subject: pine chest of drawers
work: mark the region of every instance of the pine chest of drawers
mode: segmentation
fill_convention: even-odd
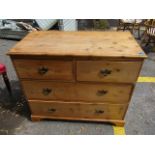
[[[147,57],[133,37],[129,32],[69,32],[47,31],[42,31],[38,32],[33,32],[29,34],[21,41],[14,46],[8,53],[10,56],[15,67],[31,110],[31,115],[32,121],[44,119],[83,120],[88,121],[109,122],[118,125],[124,125],[124,119],[134,87],[144,60]]]

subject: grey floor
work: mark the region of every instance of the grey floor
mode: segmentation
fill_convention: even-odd
[[[18,79],[15,72],[9,57],[6,54],[11,47],[16,44],[16,41],[6,40],[0,39],[0,62],[6,64],[7,68],[8,75],[10,80],[13,91],[13,98],[10,98],[8,94],[2,79],[0,76],[0,134],[74,134],[105,135],[109,135],[113,134],[113,129],[111,125],[100,123],[80,122],[58,121],[48,121],[34,122],[36,123],[30,121],[30,112],[21,90]],[[155,83],[137,83],[131,102],[129,109],[125,118],[126,122],[125,129],[127,134],[155,134]],[[145,62],[141,72],[141,76],[155,76],[155,53],[148,53],[149,58]]]

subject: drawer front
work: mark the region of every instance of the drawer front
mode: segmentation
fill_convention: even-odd
[[[22,81],[23,86],[25,90],[26,96],[30,99],[52,100],[75,101],[99,101],[103,101],[120,102],[125,102],[129,101],[131,90],[132,92],[132,85],[128,84],[102,84],[74,83],[61,82],[39,81]]]
[[[136,82],[139,72],[141,68],[142,62],[140,61],[127,61],[123,62],[119,61],[77,61],[77,80],[80,81],[89,81],[110,82],[131,83]]]
[[[73,80],[73,74],[72,61],[62,61],[44,60],[37,60],[19,59],[14,59],[13,62],[15,66],[19,76],[21,77],[19,78],[32,79],[41,79],[58,80]]]
[[[33,100],[29,101],[32,114],[35,115],[53,116],[58,117],[70,117],[75,118],[73,117],[84,118],[92,118],[109,119],[123,119],[127,106],[128,105],[114,104],[102,104],[84,103],[78,103],[74,102],[70,103],[61,102],[51,101],[31,101]]]

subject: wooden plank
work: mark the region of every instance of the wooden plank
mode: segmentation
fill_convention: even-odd
[[[43,59],[45,60],[35,59],[31,60],[27,59],[13,59],[13,62],[15,66],[17,71],[20,78],[33,79],[56,80],[72,80],[74,79],[73,74],[73,62],[71,61],[61,61],[49,60]]]
[[[131,83],[135,83],[137,79],[139,71],[140,71],[142,64],[142,62],[140,61],[77,61],[77,80],[80,81],[87,81],[106,82],[110,82]]]
[[[125,121],[123,120],[117,120],[107,119],[99,118],[101,119],[97,118],[85,118],[79,117],[81,118],[71,117],[67,117],[61,116],[63,117],[58,116],[60,117],[54,116],[38,115],[33,115],[32,113],[31,118],[31,119],[34,123],[36,121],[40,121],[45,119],[58,120],[77,121],[95,122],[106,123],[111,124],[117,126],[123,127],[125,125]]]
[[[43,55],[10,55],[11,59],[27,59],[31,60],[36,59],[42,60],[46,59],[47,61],[47,59],[52,61],[54,60],[58,60],[58,61],[62,60],[63,61],[70,60],[74,60],[78,61],[81,60],[79,61],[84,60],[99,61],[123,61],[121,60],[128,61],[142,61],[145,59],[141,58],[133,58],[135,59],[128,57],[130,58],[123,58],[119,57],[121,58],[117,57],[116,58],[114,57],[97,57],[93,56],[95,57],[87,56],[88,57],[77,56],[73,57],[75,56],[65,56],[59,57],[61,56]]]
[[[113,57],[118,58],[116,57],[122,58],[126,57],[127,58],[146,58],[145,54],[139,45],[135,40],[133,36],[128,32],[116,32],[112,31],[102,32],[81,32],[71,32],[49,31],[40,31],[38,32],[32,32],[26,36],[23,40],[15,45],[15,47],[10,50],[9,54],[12,55],[39,55],[46,56],[44,55],[53,56],[72,56],[93,57]]]
[[[127,84],[110,84],[102,83],[97,84],[93,83],[72,83],[62,82],[42,81],[22,81],[22,84],[24,88],[26,95],[28,99],[34,99],[49,100],[53,100],[72,101],[86,101],[99,102],[108,101],[116,103],[123,103],[123,104],[128,102],[130,98],[130,93],[131,95],[133,85]]]
[[[29,100],[32,115],[40,115],[47,116],[48,119],[48,116],[61,117],[67,117],[78,118],[80,121],[80,118],[85,118],[104,119],[111,119],[122,120],[123,115],[126,108],[126,105],[120,104],[101,104],[87,103],[83,103],[71,102],[73,103],[58,101],[47,101],[33,100]]]

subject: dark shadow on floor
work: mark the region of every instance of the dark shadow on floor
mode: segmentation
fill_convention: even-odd
[[[20,85],[18,81],[13,81],[9,82],[11,83],[12,92],[12,96],[10,96],[6,88],[6,86],[4,89],[0,88],[0,105],[1,107],[7,109],[5,110],[9,110],[15,112],[20,115],[22,116],[29,117],[30,112],[29,109],[27,102],[22,92]]]
[[[26,100],[21,90],[21,88],[19,82],[20,81],[10,81],[12,90],[12,96],[10,96],[6,88],[0,88],[0,135],[3,134],[10,134],[13,132],[14,128],[18,127],[22,121],[26,119],[30,119],[30,111]]]

